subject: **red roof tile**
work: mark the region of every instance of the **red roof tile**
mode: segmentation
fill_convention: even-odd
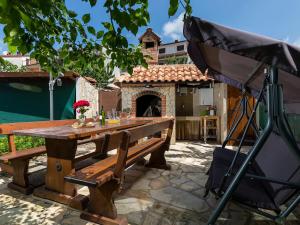
[[[116,82],[126,83],[159,82],[175,82],[196,81],[194,82],[213,80],[213,78],[209,77],[206,73],[202,74],[194,64],[177,64],[173,65],[148,65],[148,69],[141,66],[135,67],[131,76],[127,72],[116,78]]]

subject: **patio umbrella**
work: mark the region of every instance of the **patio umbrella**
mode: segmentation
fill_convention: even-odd
[[[204,73],[207,68],[213,74],[214,78],[218,80],[237,87],[242,88],[245,83],[247,83],[247,87],[251,89],[252,93],[261,89],[265,78],[264,71],[264,67],[266,64],[271,65],[275,55],[278,60],[276,64],[279,71],[279,83],[283,85],[284,103],[288,103],[290,109],[293,108],[297,111],[300,110],[300,104],[295,104],[300,102],[300,48],[281,41],[239,30],[234,29],[216,24],[194,17],[190,17],[185,20],[184,27],[184,34],[189,43],[188,48],[188,53],[198,68]],[[248,82],[249,75],[256,66],[255,77]],[[261,64],[265,64],[263,66],[257,66]]]

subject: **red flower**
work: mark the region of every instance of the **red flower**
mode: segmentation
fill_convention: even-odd
[[[73,108],[76,109],[79,107],[83,107],[88,106],[86,107],[90,106],[90,103],[86,100],[80,100],[78,101],[73,104]]]

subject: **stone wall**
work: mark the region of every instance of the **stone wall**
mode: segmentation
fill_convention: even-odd
[[[76,83],[76,101],[81,100],[87,100],[89,101],[91,105],[90,110],[89,109],[86,113],[86,117],[91,118],[95,113],[99,111],[99,98],[98,89],[95,87],[88,81],[84,78],[82,77],[78,77]],[[78,115],[75,116],[78,117]]]

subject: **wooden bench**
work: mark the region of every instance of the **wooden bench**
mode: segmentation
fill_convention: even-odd
[[[117,148],[117,154],[111,156],[83,169],[74,172],[64,179],[69,182],[86,186],[89,188],[90,198],[88,205],[87,210],[81,214],[81,218],[97,223],[111,225],[123,225],[127,224],[127,219],[117,217],[117,211],[112,198],[114,192],[120,189],[124,176],[124,170],[131,165],[140,160],[146,155],[151,154],[149,161],[146,165],[148,167],[164,169],[170,169],[166,162],[164,155],[165,151],[169,149],[170,141],[172,133],[174,121],[171,119],[157,122],[130,129],[126,131],[121,131],[105,135],[104,143],[102,147],[106,152]],[[167,136],[164,138],[153,135],[166,129],[168,129]],[[152,136],[146,140],[131,147],[129,147],[131,143],[135,143],[142,138]]]
[[[72,119],[70,120],[42,121],[33,122],[29,122],[9,123],[0,125],[0,135],[7,135],[8,141],[9,153],[0,156],[0,164],[1,170],[13,176],[13,181],[7,185],[8,187],[23,193],[28,194],[32,193],[34,187],[40,186],[44,183],[44,179],[36,179],[28,173],[29,162],[32,158],[46,153],[46,148],[43,146],[27,149],[16,151],[15,138],[13,131],[18,130],[40,128],[44,128],[56,126],[71,125],[77,120]],[[93,141],[92,136],[91,138],[82,140],[77,143],[79,144],[84,144]],[[96,155],[95,153],[91,153],[78,158],[77,161]],[[102,145],[101,139],[97,138],[96,145],[99,150]]]

